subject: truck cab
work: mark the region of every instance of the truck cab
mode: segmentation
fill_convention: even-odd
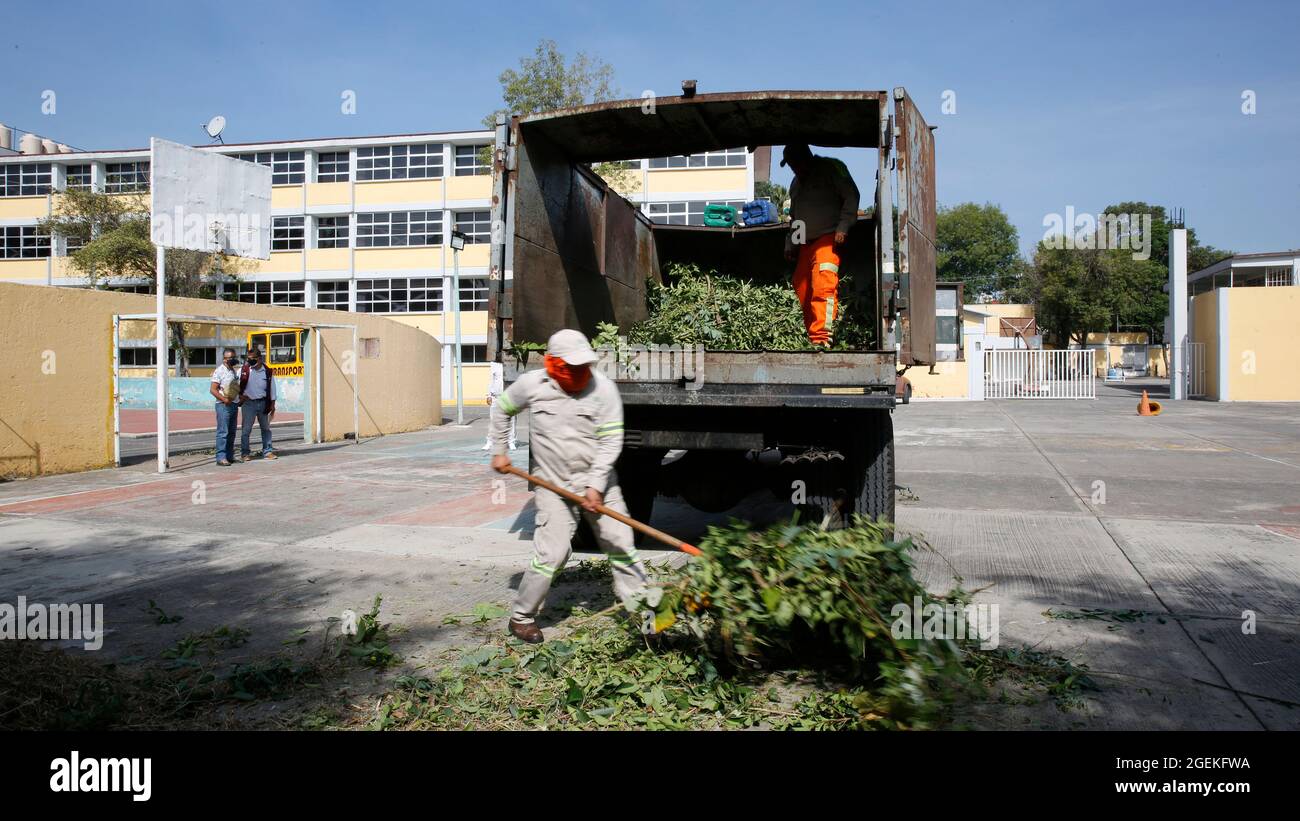
[[[793,266],[782,254],[788,224],[733,228],[654,223],[592,170],[592,163],[689,154],[745,146],[750,150],[793,143],[876,150],[876,185],[858,178],[864,206],[841,251],[841,295],[871,316],[872,344],[856,351],[681,351],[681,366],[619,369],[616,378],[624,404],[626,436],[617,471],[633,517],[649,519],[656,494],[680,496],[696,508],[723,511],[760,486],[809,509],[827,527],[843,526],[855,515],[894,520],[894,449],[891,417],[901,368],[934,363],[935,225],[933,133],[903,88],[886,91],[756,91],[617,101],[498,120],[494,157],[493,224],[501,233],[493,245],[489,281],[489,357],[504,364],[507,383],[537,363],[511,355],[525,343],[539,343],[561,328],[575,328],[593,337],[602,323],[616,324],[623,333],[647,316],[647,283],[662,282],[668,263],[686,263],[759,282],[789,282]]]

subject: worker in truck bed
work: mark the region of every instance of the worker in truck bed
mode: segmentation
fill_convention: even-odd
[[[648,576],[634,546],[634,533],[628,525],[595,512],[600,503],[622,514],[629,514],[613,468],[623,446],[623,415],[620,394],[613,381],[590,367],[598,358],[583,333],[575,330],[560,330],[549,338],[543,369],[524,372],[493,404],[490,413],[491,468],[504,473],[511,463],[507,451],[511,418],[530,407],[530,447],[538,476],[586,498],[581,507],[542,487],[535,490],[536,522],[534,533],[534,553],[529,569],[524,572],[512,610],[508,632],[527,643],[541,643],[544,637],[534,621],[555,577],[567,563],[579,515],[586,515],[601,547],[609,556],[615,591],[624,603],[645,590]]]
[[[790,167],[795,176],[790,188],[791,210],[791,229],[785,240],[785,258],[797,261],[792,283],[801,304],[806,329],[811,342],[818,346],[829,346],[838,312],[839,250],[857,218],[860,194],[845,164],[837,159],[814,155],[806,144],[785,145],[781,165]]]

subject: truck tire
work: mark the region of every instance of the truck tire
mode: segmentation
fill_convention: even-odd
[[[874,520],[883,519],[892,524],[895,520],[895,473],[894,442],[891,413],[883,410],[869,412],[855,431],[849,451],[849,465],[852,476],[853,510],[859,515]]]

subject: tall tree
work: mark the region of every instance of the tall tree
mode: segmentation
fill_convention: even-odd
[[[958,281],[964,283],[964,294],[972,296],[1002,296],[1012,287],[1021,269],[1017,231],[999,206],[987,203],[983,206],[968,202],[952,207],[940,207],[937,216],[936,256],[937,278],[941,281]]]
[[[42,232],[68,239],[80,246],[69,255],[70,267],[97,288],[103,279],[118,279],[147,285],[156,293],[157,280],[156,251],[151,239],[147,200],[140,196],[108,194],[91,190],[71,189],[57,196],[55,212],[39,222]],[[242,264],[231,256],[168,248],[166,252],[166,293],[186,297],[213,298],[218,281],[237,281]],[[170,344],[176,355],[177,375],[188,376],[187,323],[170,323]]]
[[[486,116],[483,121],[488,128],[495,128],[497,114],[524,115],[618,99],[620,92],[613,82],[613,67],[601,59],[580,51],[568,59],[553,40],[543,39],[538,43],[532,56],[521,57],[519,69],[506,68],[498,77],[502,90],[502,99],[505,105]],[[628,193],[636,179],[620,162],[606,162],[594,165],[594,170],[620,193]]]
[[[1055,348],[1068,348],[1070,344],[1085,342],[1087,332],[1106,325],[1107,309],[1102,298],[1105,276],[1097,250],[1079,250],[1056,247],[1045,241],[1038,245],[1032,263],[1019,287],[1034,305],[1039,327]]]

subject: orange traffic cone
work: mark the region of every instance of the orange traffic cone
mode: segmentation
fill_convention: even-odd
[[[1150,401],[1146,390],[1144,388],[1141,399],[1137,407],[1138,415],[1143,416],[1157,416],[1161,413],[1162,407],[1160,403]]]

